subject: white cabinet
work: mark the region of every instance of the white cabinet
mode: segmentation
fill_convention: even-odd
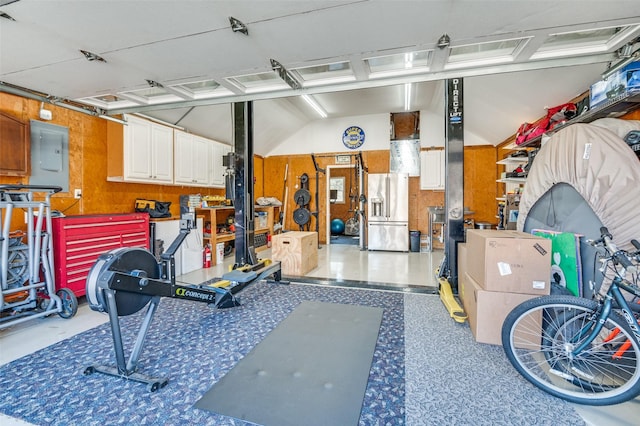
[[[420,190],[445,190],[445,155],[444,150],[430,150],[421,152]]]
[[[210,158],[210,147],[214,142],[199,136],[176,130],[174,144],[175,151],[174,155],[175,175],[174,180],[176,184],[183,184],[195,186],[207,186],[210,184],[209,180]]]
[[[128,115],[126,126],[111,121],[107,123],[107,143],[108,147],[107,170],[107,181],[193,186],[225,188],[225,168],[222,164],[222,158],[233,148],[225,144],[151,121]]]
[[[124,127],[123,176],[124,181],[129,181],[155,183],[173,183],[173,129],[165,126],[131,116],[127,116],[128,125]]]
[[[213,142],[210,147],[211,153],[211,167],[209,173],[209,179],[211,186],[221,188],[225,186],[225,173],[226,169],[223,165],[223,157],[231,151],[231,146],[217,142]]]

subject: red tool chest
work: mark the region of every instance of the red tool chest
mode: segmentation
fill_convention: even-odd
[[[149,214],[129,214],[95,215],[60,217],[52,219],[54,255],[54,266],[56,290],[63,288],[68,288],[77,296],[84,296],[86,292],[86,279],[91,268],[101,254],[120,247],[132,247],[149,248]]]

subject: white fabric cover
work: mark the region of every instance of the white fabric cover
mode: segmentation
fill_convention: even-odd
[[[573,124],[555,133],[537,154],[530,170],[520,202],[517,229],[522,231],[529,212],[538,199],[556,184],[563,182],[572,186],[587,202],[603,224],[614,237],[614,242],[621,248],[631,249],[630,239],[640,240],[640,162],[636,155],[616,132],[627,132],[634,129],[640,130],[640,123],[616,119],[607,119],[599,124]],[[614,131],[602,127],[602,125],[619,129]],[[615,122],[626,121],[617,126]]]

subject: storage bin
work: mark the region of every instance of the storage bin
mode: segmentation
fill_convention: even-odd
[[[410,233],[410,251],[413,252],[419,252],[420,250],[420,240],[421,232],[418,230],[411,230]]]

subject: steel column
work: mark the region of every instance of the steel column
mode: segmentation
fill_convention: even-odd
[[[445,196],[446,225],[445,230],[445,261],[443,262],[444,272],[448,276],[453,292],[457,293],[458,276],[457,271],[457,244],[464,241],[464,155],[463,151],[464,145],[463,104],[463,78],[453,78],[445,80],[446,88],[445,97],[446,95],[445,166],[446,175]]]
[[[235,245],[236,265],[257,264],[257,258],[254,245],[254,182],[253,159],[253,102],[234,102],[232,111],[234,126],[235,172],[235,199],[234,203],[235,211]]]

